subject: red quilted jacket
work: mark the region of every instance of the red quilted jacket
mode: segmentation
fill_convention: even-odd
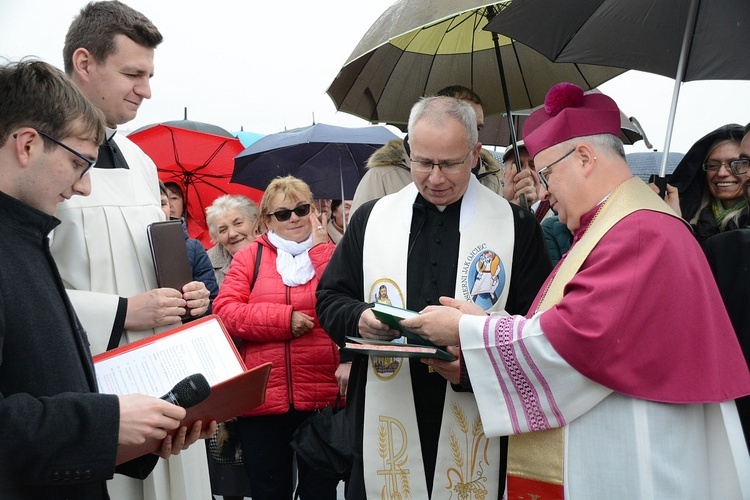
[[[335,401],[339,388],[334,375],[339,363],[338,347],[322,329],[315,313],[315,291],[320,278],[335,249],[332,243],[315,245],[308,253],[315,269],[315,277],[301,286],[289,287],[284,284],[276,268],[277,251],[265,235],[235,254],[219,294],[213,303],[213,312],[221,318],[231,335],[242,340],[241,354],[248,369],[270,361],[272,367],[264,404],[244,416],[279,414],[287,412],[291,404],[297,410],[310,411]],[[315,325],[312,330],[295,339],[291,332],[291,319],[293,310],[313,316]],[[258,245],[264,245],[257,280],[250,292]]]

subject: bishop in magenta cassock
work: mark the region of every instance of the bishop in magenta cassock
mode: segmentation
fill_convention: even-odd
[[[431,360],[425,361],[450,380],[473,389],[487,436],[509,435],[507,497],[513,499],[750,498],[750,460],[733,400],[750,392],[750,375],[704,255],[688,228],[643,182],[631,175],[619,137],[619,111],[613,100],[602,94],[584,96],[581,88],[561,83],[549,91],[544,108],[533,113],[524,126],[524,141],[536,164],[543,195],[574,234],[574,244],[545,283],[526,317],[479,313],[468,304],[452,299],[440,299],[448,307],[432,306],[402,324],[439,345],[460,345],[462,360],[451,363]]]

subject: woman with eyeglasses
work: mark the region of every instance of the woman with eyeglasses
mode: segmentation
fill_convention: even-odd
[[[293,498],[293,450],[289,445],[294,431],[315,411],[335,402],[339,389],[335,374],[339,364],[338,348],[320,326],[315,311],[315,291],[319,280],[335,249],[327,234],[325,214],[320,221],[313,208],[313,196],[308,185],[299,179],[289,176],[274,179],[266,189],[261,202],[259,221],[263,234],[246,247],[236,253],[214,304],[214,311],[223,321],[230,334],[242,342],[240,353],[247,367],[251,368],[270,361],[272,366],[264,404],[238,419],[246,469],[250,477],[253,500]],[[335,499],[337,481],[322,477],[299,459],[297,491],[302,499]]]
[[[749,367],[750,365],[750,310],[747,305],[750,301],[750,289],[747,285],[750,281],[750,220],[746,225],[738,230],[726,232],[707,239],[704,246],[707,259],[715,278],[728,314]],[[750,450],[750,395],[735,400],[737,407],[745,438],[746,444]],[[750,122],[744,128],[744,138],[741,143],[741,157],[746,160],[750,157]],[[743,193],[746,200],[750,203],[750,177],[743,183]]]
[[[744,196],[743,187],[750,161],[740,158],[740,145],[743,135],[743,127],[736,124],[729,124],[712,131],[694,144],[674,170],[669,181],[666,200],[693,228],[695,236],[701,244],[709,237],[728,230],[744,227],[748,218],[747,202]]]

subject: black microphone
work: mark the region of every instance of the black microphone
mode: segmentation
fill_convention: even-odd
[[[211,391],[209,383],[203,374],[198,373],[188,376],[179,382],[168,392],[160,398],[175,405],[185,408],[189,408],[203,401],[209,396]]]

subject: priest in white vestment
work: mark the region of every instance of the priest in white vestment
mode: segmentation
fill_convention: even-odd
[[[68,30],[64,51],[66,73],[90,101],[103,112],[108,128],[106,142],[100,146],[97,163],[90,173],[92,189],[90,197],[77,197],[59,204],[56,216],[63,222],[54,232],[51,249],[72,302],[88,336],[92,354],[135,341],[181,323],[179,318],[187,309],[196,317],[206,313],[209,293],[202,282],[191,282],[181,290],[158,288],[146,233],[147,224],[165,219],[160,207],[160,196],[156,166],[134,143],[115,131],[117,126],[134,119],[143,100],[151,97],[149,81],[154,71],[154,49],[163,40],[160,32],[144,15],[119,2],[92,2],[83,8]],[[201,442],[168,460],[160,459],[152,473],[143,480],[118,474],[107,485],[112,498],[133,499],[205,500],[211,496],[205,445]]]
[[[601,94],[584,96],[581,89],[568,83],[551,88],[544,108],[532,114],[524,126],[524,141],[534,159],[543,195],[574,234],[574,243],[542,288],[527,316],[486,315],[471,304],[446,298],[440,300],[447,307],[431,306],[401,324],[437,344],[460,345],[461,360],[451,363],[430,360],[428,364],[451,381],[473,388],[487,435],[509,435],[507,498],[578,499],[613,499],[652,498],[697,499],[750,498],[750,460],[733,399],[750,393],[750,375],[703,253],[688,228],[648,186],[630,174],[619,137],[619,111],[613,100]]]
[[[316,309],[323,329],[342,347],[348,335],[389,340],[401,334],[375,318],[370,301],[386,295],[391,305],[419,311],[444,295],[470,300],[485,310],[507,310],[524,315],[551,268],[539,225],[531,212],[510,203],[480,184],[471,171],[480,152],[475,114],[466,102],[446,96],[421,99],[412,109],[409,122],[412,183],[397,192],[365,204],[356,211],[319,284]],[[347,499],[411,497],[422,499],[498,499],[503,492],[504,466],[503,439],[486,439],[472,393],[457,390],[416,358],[355,356],[347,392],[347,415],[351,423],[354,462],[346,493]]]

